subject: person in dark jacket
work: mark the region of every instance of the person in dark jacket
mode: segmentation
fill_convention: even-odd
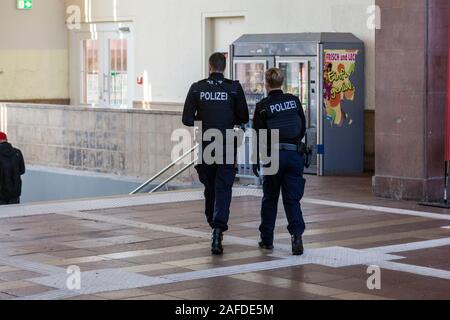
[[[260,226],[261,240],[259,244],[262,249],[273,250],[275,224],[277,216],[279,197],[281,191],[286,214],[289,224],[288,229],[292,237],[292,254],[301,256],[304,252],[302,236],[305,230],[305,224],[301,208],[300,202],[304,194],[305,187],[304,170],[304,155],[301,150],[301,144],[306,132],[306,120],[302,106],[298,97],[284,93],[281,89],[284,82],[284,77],[280,69],[272,68],[266,72],[265,79],[268,96],[257,104],[254,116],[253,127],[259,135],[261,130],[279,130],[279,171],[273,175],[264,175],[263,184],[264,197],[262,202],[261,217],[262,221]],[[259,176],[260,167],[259,162],[253,166],[254,174]]]
[[[25,172],[24,158],[20,150],[15,148],[8,142],[7,135],[0,131],[0,205],[19,204],[22,190],[22,182],[21,177]]]
[[[217,129],[225,136],[227,130],[232,130],[234,126],[246,124],[249,120],[248,107],[243,89],[239,82],[226,79],[223,74],[226,67],[226,57],[220,53],[214,53],[209,60],[209,68],[210,74],[209,78],[193,84],[187,96],[182,119],[184,125],[193,127],[196,121],[201,122],[203,133],[210,129]],[[223,233],[227,231],[232,197],[232,189],[236,175],[234,163],[224,163],[223,159],[215,159],[214,163],[208,164],[204,162],[196,166],[200,181],[205,187],[205,212],[208,222],[213,230],[211,251],[215,255],[224,254],[222,245]],[[202,150],[204,150],[210,142],[202,140]]]

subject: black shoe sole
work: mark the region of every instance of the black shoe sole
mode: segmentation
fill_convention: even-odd
[[[295,256],[301,256],[305,253],[303,251],[301,252],[293,252],[292,255]]]

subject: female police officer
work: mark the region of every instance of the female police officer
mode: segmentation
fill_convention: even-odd
[[[298,97],[288,94],[284,94],[281,88],[285,79],[280,69],[272,68],[267,71],[265,77],[265,85],[269,96],[257,104],[253,122],[253,127],[260,137],[260,130],[279,130],[279,171],[274,175],[265,175],[263,184],[264,196],[262,202],[261,216],[262,222],[260,227],[261,237],[260,248],[272,250],[273,246],[275,225],[278,207],[278,201],[281,189],[286,215],[289,223],[288,229],[292,237],[292,251],[294,255],[303,255],[303,247],[302,236],[305,230],[305,224],[301,210],[300,201],[303,196],[305,187],[305,181],[303,177],[304,169],[304,160],[301,150],[302,141],[305,135],[306,123],[304,112]],[[254,166],[254,172],[258,176],[259,164]],[[274,141],[267,145],[274,145]]]

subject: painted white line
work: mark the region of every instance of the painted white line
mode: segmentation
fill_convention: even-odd
[[[338,207],[360,210],[379,212],[395,214],[402,215],[422,217],[431,219],[444,220],[450,220],[450,214],[441,214],[426,212],[393,208],[361,204],[340,202],[323,200],[306,198],[302,202],[306,203],[325,206]]]
[[[403,215],[422,217],[431,219],[446,220],[450,220],[450,209],[448,214],[441,214],[422,211],[410,210],[395,208],[361,204],[324,200],[304,197],[301,203],[319,205],[333,207],[338,207],[359,210],[379,212],[396,214]],[[258,189],[244,188],[236,188],[241,193],[246,193],[247,196],[253,196],[262,197],[262,190]]]
[[[430,277],[443,279],[450,280],[450,271],[443,270],[425,267],[420,266],[403,264],[395,262],[388,261],[384,261],[376,264],[378,266],[383,269],[385,269],[407,273]]]
[[[66,270],[62,268],[57,267],[36,262],[32,262],[24,259],[7,257],[0,257],[0,265],[4,265],[14,267],[18,269],[25,270],[37,273],[46,275],[57,274],[65,274]]]
[[[183,228],[138,222],[132,220],[88,213],[84,212],[67,212],[62,214],[64,215],[84,219],[88,219],[137,228],[154,231],[158,231],[172,233],[191,237],[195,237],[209,240],[211,236],[210,233]],[[393,253],[418,250],[423,249],[450,245],[450,238],[442,238],[444,239],[431,240],[411,243],[380,247],[377,247],[369,250],[380,253]],[[256,247],[257,241],[252,239],[230,236],[224,236],[224,244],[234,244],[253,247]],[[282,255],[280,257],[291,252],[291,245],[277,243],[275,246],[277,250],[282,251]]]
[[[384,253],[397,253],[427,249],[445,246],[450,246],[450,238],[441,238],[443,239],[430,240],[410,243],[402,244],[387,246],[365,249],[373,252]]]
[[[59,290],[28,297],[24,299],[57,299],[76,296],[82,294],[90,294],[115,290],[143,287],[160,284],[180,282],[192,280],[226,276],[238,274],[283,268],[308,264],[317,264],[336,268],[355,265],[366,265],[371,264],[384,265],[386,269],[399,269],[399,271],[446,279],[448,271],[398,264],[387,264],[388,261],[402,259],[402,257],[387,254],[389,253],[409,251],[449,245],[450,239],[442,239],[368,249],[358,250],[337,247],[307,250],[302,258],[294,257],[289,257],[279,260],[243,265],[203,270],[157,277],[150,277],[139,275],[139,279],[135,278],[133,274],[123,272],[119,274],[112,270],[99,270],[88,273],[86,277],[88,284],[83,293],[64,290],[66,275],[63,269],[7,257],[3,264],[44,274],[48,274],[52,276],[35,279],[35,282],[52,286]],[[210,233],[182,228],[138,222],[136,221],[89,213],[60,211],[64,215],[82,219],[88,219],[133,227],[148,230],[158,231],[205,239],[210,239]],[[256,246],[256,240],[230,236],[225,236],[225,242],[247,246]],[[156,198],[151,201],[161,201],[174,202],[173,193]],[[287,253],[291,249],[289,245],[276,244],[277,250]],[[184,199],[193,199],[191,193],[185,193]],[[437,271],[436,276],[432,273]],[[438,215],[440,220],[442,215]],[[0,258],[0,264],[3,262]]]
[[[121,196],[88,199],[84,199],[69,201],[63,201],[40,203],[20,205],[6,206],[0,207],[0,219],[31,216],[37,215],[56,214],[73,211],[86,211],[128,207],[137,206],[194,201],[204,200],[204,196],[202,190],[193,190],[189,191],[163,192],[149,195]],[[240,197],[258,194],[254,189],[236,188],[233,191],[233,197],[237,198]]]
[[[61,215],[69,216],[81,219],[87,219],[115,224],[148,230],[171,233],[180,235],[205,239],[211,239],[211,233],[176,227],[139,222],[127,219],[115,218],[110,216],[93,214],[85,212],[66,212]],[[257,247],[257,242],[256,240],[225,235],[224,240],[224,244],[234,244],[253,247]],[[281,244],[277,244],[277,249],[284,251],[291,251],[291,246],[289,245]]]
[[[41,215],[56,213],[56,214],[73,211],[85,211],[127,207],[157,204],[172,203],[203,200],[204,198],[202,191],[190,191],[168,192],[149,195],[128,196],[103,198],[99,199],[89,199],[70,201],[52,202],[48,203],[0,207],[0,219]],[[308,198],[304,198],[301,202],[310,204],[359,210],[379,212],[428,218],[442,220],[450,220],[450,215],[420,211],[406,210],[402,209],[352,203],[340,202]],[[262,189],[246,188],[239,187],[233,189],[233,198],[248,196],[262,197]]]
[[[65,212],[60,215],[68,216],[81,219],[86,219],[120,225],[141,229],[171,233],[192,237],[203,238],[210,238],[211,234],[205,232],[188,229],[181,228],[155,224],[146,223],[122,218],[117,218],[105,215],[101,215],[84,212]]]
[[[81,289],[70,293],[78,295],[86,295],[107,292],[145,287],[170,283],[175,282],[169,279],[161,277],[152,277],[139,274],[126,272],[121,270],[109,269],[97,270],[81,273]],[[69,291],[67,288],[67,275],[58,274],[45,277],[37,278],[28,280],[28,281],[41,285],[54,288],[65,291]],[[69,292],[65,292],[64,295],[70,294]]]
[[[47,277],[28,280],[33,282],[59,289],[59,290],[28,297],[21,299],[60,299],[78,296],[84,294],[92,294],[117,290],[122,290],[149,286],[167,283],[175,283],[194,280],[228,276],[239,274],[284,268],[309,264],[314,264],[337,268],[358,265],[370,265],[374,264],[386,269],[438,278],[447,279],[449,271],[405,265],[397,263],[388,263],[389,261],[403,259],[403,257],[392,255],[387,253],[408,251],[414,249],[422,249],[448,245],[450,238],[376,248],[360,250],[336,247],[307,250],[302,257],[285,256],[286,258],[272,261],[218,268],[154,277],[149,277],[138,275],[139,279],[133,276],[137,274],[124,272],[114,273],[118,270],[99,270],[81,274],[86,286],[81,293],[65,290],[65,280],[67,276],[61,273]],[[71,216],[107,219],[108,222],[124,224],[145,229],[169,232],[203,238],[209,237],[209,233],[187,230],[180,228],[149,224],[114,218],[83,213],[67,213]],[[254,246],[255,242],[244,238],[234,237],[227,237],[238,244]]]
[[[57,214],[72,211],[85,211],[127,207],[157,204],[180,202],[199,200],[203,198],[201,191],[192,191],[190,192],[176,192],[162,193],[154,195],[144,195],[95,199],[89,199],[73,201],[63,201],[59,202],[13,206],[8,206],[0,208],[0,219],[29,216],[51,214]]]
[[[401,257],[391,255],[367,252],[361,252],[357,250],[335,247],[337,248],[331,248],[307,250],[302,257],[292,257],[271,261],[224,267],[166,275],[158,277],[151,277],[139,274],[131,273],[119,270],[110,269],[85,272],[81,274],[81,290],[75,292],[66,290],[67,275],[61,274],[26,280],[34,283],[55,288],[60,290],[22,298],[20,300],[35,300],[58,299],[90,294],[94,294],[113,291],[149,287],[164,284],[170,284],[188,281],[230,276],[234,275],[299,266],[309,264],[318,264],[331,267],[338,267],[369,264],[378,262],[402,259]]]

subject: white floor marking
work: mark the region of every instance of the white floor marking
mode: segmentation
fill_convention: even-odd
[[[403,264],[395,262],[387,261],[383,261],[376,264],[376,265],[383,269],[419,275],[423,276],[443,279],[450,280],[450,271],[443,270],[432,268],[413,265]]]
[[[146,287],[166,283],[171,283],[225,276],[283,268],[308,264],[317,264],[336,268],[357,265],[368,265],[375,264],[390,270],[395,269],[399,271],[440,278],[445,278],[448,271],[397,264],[386,264],[387,261],[403,259],[402,257],[388,254],[391,253],[423,249],[449,245],[450,238],[420,242],[360,250],[336,247],[307,250],[301,258],[288,256],[289,245],[275,245],[283,251],[284,258],[279,260],[220,268],[217,268],[158,277],[145,277],[140,275],[138,287]],[[55,287],[60,290],[29,297],[25,299],[62,299],[84,294],[92,294],[110,291],[137,288],[134,284],[137,280],[132,273],[123,272],[110,277],[111,273],[106,271],[99,270],[94,273],[100,278],[92,278],[92,273],[87,273],[88,285],[82,292],[73,292],[64,290],[63,281],[67,276],[60,273],[53,276],[29,280],[43,285]],[[167,232],[183,235],[210,239],[209,233],[175,227],[136,222],[131,220],[115,218],[107,216],[76,212],[72,212],[65,215],[81,218],[86,218],[151,230]],[[251,246],[256,246],[256,241],[248,239],[230,236],[225,238],[227,242]]]
[[[382,268],[436,278],[449,279],[450,271],[415,266],[392,262],[392,260],[399,260],[404,258],[386,252],[398,252],[442,246],[447,245],[450,239],[439,239],[408,244],[361,250],[335,247],[307,250],[302,257],[287,256],[278,260],[225,267],[167,275],[158,277],[149,277],[137,274],[116,270],[99,270],[82,273],[85,285],[82,291],[69,291],[65,289],[66,275],[59,272],[55,275],[27,280],[35,283],[60,289],[20,299],[33,300],[60,299],[74,297],[86,294],[93,294],[118,290],[147,287],[168,283],[173,283],[218,277],[298,266],[309,264],[314,264],[337,268],[356,265],[377,265]],[[235,237],[234,240],[245,243],[246,239]]]
[[[110,197],[94,198],[66,201],[47,202],[7,206],[0,207],[0,219],[31,216],[37,215],[56,214],[73,211],[86,211],[128,207],[158,204],[172,203],[193,201],[204,200],[203,190],[191,190],[189,191],[184,191],[162,192],[150,195],[118,196]],[[233,197],[237,198],[240,197],[259,194],[255,190],[244,188],[235,188],[233,191]]]
[[[153,224],[142,222],[121,218],[117,218],[105,215],[101,215],[85,212],[66,212],[61,214],[63,215],[81,219],[87,219],[104,222],[136,228],[154,231],[164,232],[193,237],[202,238],[210,238],[212,234],[204,232],[188,229],[181,228],[162,225]]]
[[[121,270],[111,269],[107,269],[103,270],[98,270],[81,273],[81,289],[75,292],[71,292],[72,294],[81,295],[86,295],[114,291],[131,289],[157,285],[171,283],[174,281],[161,277],[152,277],[139,274],[126,272]],[[27,280],[37,284],[62,290],[70,292],[67,288],[67,275],[58,274],[50,276]]]
[[[57,214],[72,211],[85,211],[118,208],[124,208],[132,206],[137,206],[168,203],[192,201],[200,200],[204,199],[202,190],[196,191],[188,191],[166,192],[150,195],[144,195],[102,198],[96,199],[88,199],[72,201],[65,201],[13,206],[7,206],[0,208],[0,219],[50,214],[55,213]],[[422,211],[406,210],[402,209],[360,204],[324,200],[308,198],[304,198],[301,202],[310,204],[334,207],[339,207],[360,210],[423,217],[431,219],[446,220],[450,220],[450,214],[440,214]],[[258,189],[238,187],[233,189],[233,197],[238,198],[238,197],[251,196],[262,197],[262,190]]]
[[[399,253],[404,252],[421,250],[431,248],[441,247],[446,246],[450,246],[450,238],[441,238],[443,239],[430,240],[410,243],[394,245],[366,249],[374,252],[385,253]]]
[[[346,248],[336,247],[307,250],[302,258],[288,256],[291,249],[290,245],[276,244],[276,250],[282,252],[268,255],[282,259],[264,262],[195,271],[158,277],[151,277],[119,270],[98,270],[81,274],[85,281],[85,287],[81,292],[68,291],[65,286],[66,276],[65,269],[39,263],[31,262],[14,258],[0,258],[0,264],[16,267],[50,276],[27,280],[59,289],[21,299],[57,299],[73,297],[80,295],[151,286],[166,283],[173,283],[199,279],[218,277],[311,264],[317,264],[337,268],[346,266],[375,264],[386,269],[445,279],[449,279],[449,271],[428,268],[392,262],[403,258],[390,253],[396,253],[450,245],[450,238],[440,239],[358,250]],[[78,210],[91,210],[188,201],[204,199],[201,191],[163,193],[152,196],[143,196],[120,198],[111,198],[14,207],[0,208],[0,218],[18,217],[42,214],[55,213],[82,219],[89,219],[147,230],[166,232],[176,234],[210,240],[210,233],[206,232],[176,227],[146,223],[85,212],[78,212]],[[414,216],[442,220],[450,220],[449,215],[367,205],[311,199],[304,199],[305,203],[327,206]],[[225,236],[225,244],[235,244],[252,247],[256,246],[256,240],[231,236]],[[261,190],[237,188],[233,191],[235,197],[248,196],[261,196]]]
[[[442,214],[426,212],[393,208],[377,206],[351,203],[312,199],[307,198],[302,201],[305,203],[320,205],[334,207],[339,207],[360,210],[379,212],[395,214],[411,216],[423,217],[431,219],[444,220],[450,220],[450,214]]]
[[[211,237],[211,233],[176,227],[139,222],[127,219],[110,217],[111,216],[93,214],[84,212],[66,212],[60,214],[81,219],[87,219],[121,225],[137,228],[154,231],[164,232],[187,236],[200,238],[209,240]],[[243,238],[232,236],[225,236],[224,240],[224,244],[234,244],[255,247],[257,246],[257,241],[252,239]],[[289,245],[281,244],[277,244],[277,249],[285,251],[291,251],[291,246]]]
[[[43,263],[35,262],[30,261],[18,258],[6,257],[0,257],[0,265],[10,266],[19,269],[37,273],[45,275],[59,274],[63,274],[67,271],[65,269],[54,266],[48,265]]]
[[[97,210],[147,205],[200,200],[204,198],[201,191],[190,191],[188,192],[175,192],[161,193],[154,195],[145,195],[114,197],[110,197],[95,199],[89,199],[69,201],[52,202],[0,207],[0,219],[50,214],[57,214],[72,211],[84,211]]]
[[[83,272],[81,275],[81,290],[76,292],[67,290],[66,283],[68,275],[62,274],[26,280],[34,283],[58,289],[57,294],[53,291],[20,299],[34,300],[55,299],[67,298],[79,295],[85,295],[101,293],[113,291],[148,287],[165,284],[229,276],[240,274],[285,268],[310,264],[317,264],[332,267],[341,267],[346,266],[370,264],[375,262],[402,259],[402,257],[392,255],[367,252],[357,250],[335,247],[337,248],[331,248],[307,250],[302,257],[292,257],[271,261],[224,267],[166,275],[157,277],[152,277],[134,273],[111,269]]]

